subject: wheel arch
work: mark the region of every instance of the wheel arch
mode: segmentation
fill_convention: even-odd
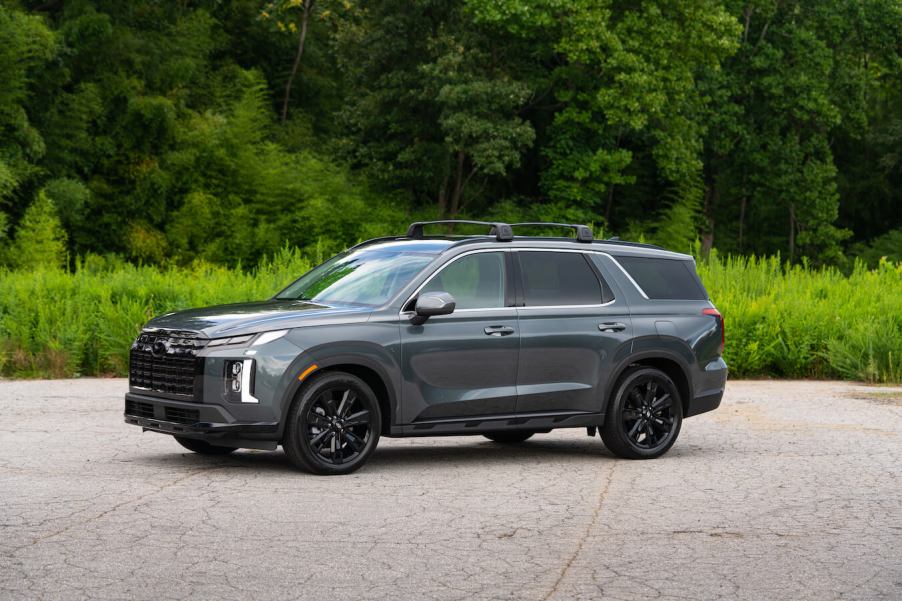
[[[325,361],[316,361],[317,368],[289,392],[288,402],[283,403],[279,432],[279,439],[284,435],[288,413],[291,407],[300,396],[307,383],[319,374],[334,372],[342,372],[351,374],[363,380],[372,390],[379,404],[382,419],[381,434],[389,435],[395,414],[395,392],[391,382],[380,366],[364,357],[352,356],[332,357]]]
[[[606,391],[605,414],[610,404],[617,387],[628,369],[640,366],[653,367],[667,374],[676,386],[681,398],[681,405],[684,416],[688,412],[689,404],[693,390],[689,366],[680,356],[668,352],[650,351],[631,356],[615,370],[616,375],[608,386]]]

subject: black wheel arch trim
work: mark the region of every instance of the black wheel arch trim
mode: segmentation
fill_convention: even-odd
[[[321,360],[307,350],[305,360],[301,365],[293,365],[294,371],[292,376],[293,382],[289,384],[282,396],[280,410],[281,417],[278,428],[277,434],[279,441],[283,438],[290,408],[305,384],[312,378],[324,371],[331,371],[336,367],[348,365],[357,366],[368,369],[376,374],[381,380],[387,394],[386,404],[389,409],[388,422],[393,425],[396,412],[396,402],[397,396],[394,384],[390,378],[386,369],[371,357],[357,354],[345,354],[333,355]],[[302,381],[299,380],[296,374],[311,364],[316,364],[317,368]]]
[[[688,394],[687,398],[682,398],[681,403],[684,409],[692,400],[693,382],[691,366],[685,359],[675,352],[664,350],[648,350],[632,354],[617,364],[611,373],[616,375],[611,378],[606,387],[605,391],[603,413],[607,413],[617,386],[626,370],[631,366],[645,360],[656,359],[662,359],[672,361],[677,364],[686,380]],[[675,381],[675,384],[679,391],[679,383]]]

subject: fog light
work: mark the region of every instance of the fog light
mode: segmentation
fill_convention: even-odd
[[[253,360],[226,360],[224,363],[224,395],[227,401],[234,402],[257,402],[251,395],[253,391]]]

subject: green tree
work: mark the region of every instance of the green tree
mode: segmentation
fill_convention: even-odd
[[[57,48],[54,34],[44,23],[42,18],[0,4],[0,157],[0,204],[8,200],[22,181],[34,175],[36,162],[43,156],[45,149],[44,141],[40,133],[32,124],[28,108],[35,76],[42,66],[54,56]]]
[[[9,261],[13,267],[26,270],[45,269],[58,269],[64,267],[67,259],[66,234],[57,215],[55,206],[45,192],[41,191],[35,200],[28,208],[16,231],[15,238],[9,250]]]
[[[867,131],[872,94],[900,74],[898,49],[902,40],[902,9],[898,2],[881,0],[862,1],[842,0],[812,3],[762,0],[730,2],[731,11],[742,19],[743,28],[739,52],[703,85],[714,99],[707,119],[712,123],[706,142],[706,210],[712,242],[728,250],[767,252],[785,251],[791,260],[805,254],[823,263],[840,261],[840,244],[850,233],[836,226],[841,198],[837,184],[838,172],[833,150],[836,138],[855,138]]]
[[[717,69],[721,60],[734,50],[738,25],[717,0],[626,2],[595,0],[525,2],[521,0],[470,0],[469,4],[479,20],[505,26],[510,32],[534,39],[551,38],[560,63],[554,70],[555,93],[562,106],[554,115],[544,152],[548,162],[542,178],[543,187],[553,200],[587,206],[610,222],[616,186],[631,185],[637,178],[629,170],[638,149],[647,149],[656,167],[655,177],[671,183],[674,190],[696,191],[698,186],[688,184],[701,177],[701,141],[705,124],[696,118],[707,102],[696,86],[697,73],[703,69]]]
[[[521,117],[534,92],[528,77],[537,59],[536,52],[514,37],[500,38],[496,29],[480,27],[460,3],[429,0],[412,4],[393,0],[381,0],[344,19],[337,30],[337,51],[348,89],[347,103],[342,113],[350,135],[344,140],[347,155],[374,177],[391,186],[404,188],[420,203],[433,205],[437,214],[455,216],[463,209],[478,210],[483,188],[508,175],[521,164],[522,155],[535,139],[533,125]]]

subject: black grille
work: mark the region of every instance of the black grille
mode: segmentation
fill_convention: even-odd
[[[185,409],[173,407],[165,407],[165,421],[174,422],[184,424],[193,424],[199,421],[199,411],[197,410]]]
[[[131,347],[129,373],[130,385],[137,388],[186,397],[194,397],[202,372],[202,359],[196,357],[197,352],[206,345],[207,339],[196,338],[196,333],[160,330],[143,332]]]
[[[149,418],[154,418],[154,408],[152,404],[126,400],[125,403],[125,414]]]

